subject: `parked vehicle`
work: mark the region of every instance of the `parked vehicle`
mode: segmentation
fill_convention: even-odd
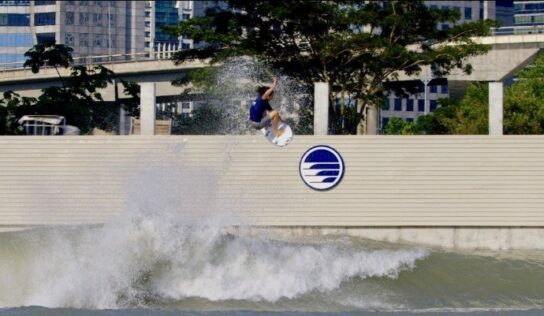
[[[18,123],[24,127],[25,135],[80,135],[80,130],[76,126],[66,125],[66,120],[63,116],[51,115],[25,115],[18,120]]]

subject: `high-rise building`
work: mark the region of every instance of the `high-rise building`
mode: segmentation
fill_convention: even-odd
[[[177,25],[179,22],[179,11],[177,7],[177,1],[167,0],[157,0],[155,1],[146,1],[145,10],[145,44],[146,50],[150,51],[159,45],[164,44],[179,44],[179,40],[177,36],[171,35],[163,31],[162,27],[169,25]]]
[[[521,27],[526,26],[536,26],[540,25],[544,26],[544,1],[519,1],[515,0],[514,3],[514,24]]]
[[[224,9],[228,8],[226,2],[222,1],[208,1],[186,0],[178,1],[178,3],[180,22],[194,17],[206,15],[206,10],[215,7]],[[181,37],[181,44],[182,48],[186,49],[193,48],[196,46],[198,47],[202,43],[196,42],[192,39],[185,37]]]
[[[91,1],[19,0],[0,0],[0,68],[6,68],[20,66],[24,59],[23,53],[36,44],[51,41],[72,47],[74,59],[85,58],[92,56],[106,56],[144,53],[144,43],[141,39],[144,32],[144,3],[140,1]],[[109,57],[96,58],[106,61]]]

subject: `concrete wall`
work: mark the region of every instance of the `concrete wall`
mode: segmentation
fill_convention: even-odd
[[[114,219],[134,197],[134,191],[127,189],[136,182],[139,187],[152,186],[154,174],[164,177],[164,171],[187,170],[193,175],[175,185],[191,186],[195,176],[210,179],[209,200],[232,211],[235,223],[256,226],[346,228],[369,228],[362,236],[381,235],[386,227],[391,233],[386,239],[417,241],[427,236],[429,241],[436,239],[436,235],[401,234],[398,229],[435,228],[440,227],[449,229],[504,228],[511,244],[511,228],[530,227],[544,227],[544,136],[426,136],[422,137],[356,136],[297,136],[287,148],[275,147],[259,136],[98,136],[94,137],[0,137],[0,230],[39,225],[80,224],[100,223]],[[342,155],[346,168],[343,180],[336,188],[325,192],[314,191],[305,185],[299,175],[299,161],[307,149],[320,144],[332,146]],[[455,230],[448,230],[442,239],[455,237]],[[544,242],[544,234],[538,229],[537,234]],[[200,210],[191,210],[196,217]],[[527,238],[522,232],[519,238]]]

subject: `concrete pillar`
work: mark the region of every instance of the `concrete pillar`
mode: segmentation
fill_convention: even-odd
[[[503,135],[503,82],[490,82],[489,85],[489,136],[499,136]]]
[[[156,104],[156,86],[154,82],[148,82],[144,83],[140,83],[140,97],[141,101],[140,108],[140,122],[141,126],[140,133],[142,135],[155,135]]]
[[[314,85],[314,135],[328,135],[329,107],[329,87],[328,83],[324,82],[315,82]]]

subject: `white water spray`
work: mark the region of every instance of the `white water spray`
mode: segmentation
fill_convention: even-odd
[[[36,305],[49,307],[112,308],[157,305],[167,302],[178,302],[183,305],[184,300],[198,298],[214,301],[236,300],[254,302],[275,302],[281,299],[295,299],[315,293],[326,293],[340,287],[342,283],[357,278],[381,277],[394,278],[402,271],[413,268],[417,260],[427,257],[427,251],[418,249],[400,250],[373,250],[347,243],[321,243],[278,241],[255,237],[241,237],[233,233],[230,218],[237,201],[218,203],[215,196],[216,174],[208,170],[182,169],[183,164],[178,161],[174,164],[160,159],[150,160],[140,159],[140,166],[126,173],[126,208],[118,219],[102,226],[41,229],[0,235],[0,307]]]

